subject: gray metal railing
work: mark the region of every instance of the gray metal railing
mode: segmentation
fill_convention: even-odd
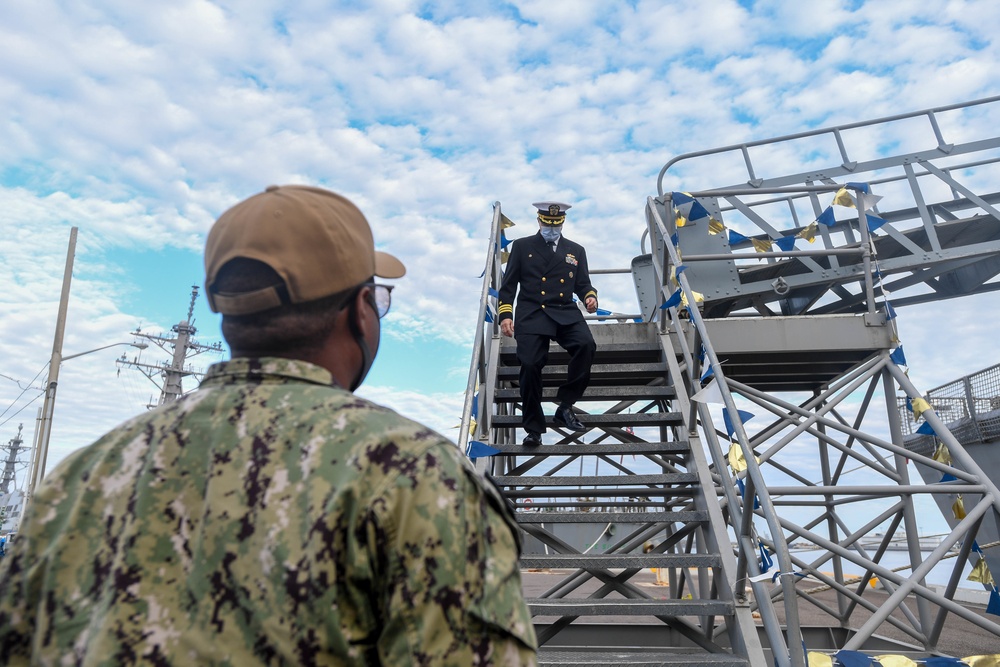
[[[990,442],[1000,439],[1000,363],[929,390],[925,397],[943,422],[947,424],[956,438],[964,444]],[[912,411],[907,406],[907,397],[898,397],[897,402],[904,433],[908,435],[915,434],[920,425],[913,417]]]
[[[476,408],[478,432],[489,433],[489,422],[490,410],[483,407],[488,405],[477,391],[477,385],[485,386],[489,353],[487,349],[488,341],[496,337],[498,327],[494,308],[491,322],[487,323],[487,314],[490,308],[490,289],[498,290],[502,274],[501,269],[501,243],[503,220],[500,202],[494,202],[490,238],[492,242],[487,253],[481,290],[477,324],[457,444],[466,451],[468,450],[472,428],[474,402],[478,396],[479,403]],[[489,324],[489,332],[487,336],[487,324]]]
[[[824,191],[813,186],[841,181],[864,181],[886,198],[872,206],[869,213],[885,221],[870,252],[884,254],[879,267],[881,274],[893,277],[886,289],[911,291],[896,302],[901,305],[1000,288],[1000,284],[971,280],[969,275],[951,282],[964,286],[956,292],[927,288],[938,275],[987,274],[982,263],[1000,252],[998,234],[957,234],[945,228],[961,218],[1000,221],[1000,191],[976,192],[985,184],[1000,182],[1000,136],[970,141],[956,131],[956,140],[945,136],[937,119],[945,114],[967,114],[974,110],[1000,114],[1000,95],[980,100],[685,154],[671,159],[661,170],[656,184],[660,198],[669,193],[664,184],[668,177],[701,160],[727,160],[740,163],[746,181],[700,193],[717,208],[719,221],[749,239],[726,248],[733,252],[728,258],[743,269],[752,268],[745,262],[765,260],[769,263],[793,259],[802,264],[783,278],[791,289],[807,290],[836,281],[843,291],[808,305],[814,313],[854,311],[867,299],[863,291],[850,294],[842,289],[859,277],[854,260],[830,254],[828,264],[819,265],[806,255],[792,256],[753,252],[752,242],[793,236],[819,217],[825,207],[819,197]],[[828,138],[836,148],[828,152],[841,161],[792,174],[763,174],[764,167],[753,160],[754,149],[779,150],[807,161],[814,156],[816,142]],[[927,127],[911,136],[914,150],[864,160],[860,154],[870,151],[871,134],[914,119],[928,119]],[[814,238],[827,249],[864,248],[867,225],[842,213],[832,226],[820,225]],[[708,302],[733,300],[740,296],[775,301],[769,278],[756,280],[761,271],[744,271],[739,286],[706,292]],[[848,130],[862,130],[862,144],[847,142]]]

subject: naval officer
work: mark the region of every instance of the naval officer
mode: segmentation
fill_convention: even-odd
[[[537,209],[539,233],[513,242],[499,294],[498,316],[502,334],[514,337],[516,320],[517,355],[521,366],[519,379],[522,408],[522,427],[526,431],[523,446],[539,446],[546,427],[542,405],[542,371],[546,364],[550,341],[554,340],[570,354],[567,378],[557,391],[558,406],[553,420],[573,432],[586,430],[573,412],[572,405],[580,399],[589,383],[591,366],[596,346],[585,319],[573,299],[576,294],[589,313],[597,312],[597,291],[591,285],[585,248],[561,235],[569,204],[554,202],[539,202],[532,205]],[[515,293],[517,293],[516,319],[514,307]]]

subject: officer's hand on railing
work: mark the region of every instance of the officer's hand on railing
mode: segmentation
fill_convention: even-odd
[[[586,308],[589,314],[595,313],[597,309],[598,303],[597,299],[591,296],[586,298],[585,303]]]
[[[514,325],[513,320],[508,318],[500,322],[500,327],[502,334],[508,337],[513,337],[514,333]]]

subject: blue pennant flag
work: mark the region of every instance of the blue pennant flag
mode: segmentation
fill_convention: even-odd
[[[981,548],[976,540],[973,540],[972,551],[975,552],[979,553],[981,556],[985,557],[983,553]]]
[[[503,231],[501,231],[501,247],[502,249],[506,249],[511,242],[512,244],[512,241],[507,239]]]
[[[766,547],[763,542],[759,542],[759,548],[761,559],[761,573],[767,573],[774,563]]]
[[[682,273],[688,269],[688,266],[681,264],[676,266],[675,272],[677,276],[681,275]]]
[[[671,199],[675,207],[676,206],[680,206],[695,201],[694,198],[681,192],[671,192]]]
[[[698,220],[709,216],[708,212],[703,205],[696,201],[691,206],[688,216],[688,220],[693,221]]]
[[[672,245],[677,246],[679,242],[679,238],[677,233],[675,232],[676,233],[672,234],[670,238]]]
[[[916,433],[924,435],[937,435],[933,429],[929,423],[925,421],[916,431]]]
[[[706,353],[706,349],[703,344],[699,351],[698,357],[699,361],[703,363],[705,358]]]
[[[701,383],[704,384],[706,380],[714,375],[714,369],[712,365],[708,365],[705,370],[701,377]]]
[[[598,308],[595,313],[600,316],[610,316],[612,313],[612,311],[602,309]]]
[[[494,322],[494,318],[491,310],[488,306],[485,310],[485,314],[484,318],[485,322],[489,323],[493,323]]]
[[[723,416],[726,429],[729,436],[731,439],[733,437],[735,430],[727,408],[723,408]],[[744,424],[752,419],[754,415],[746,411],[741,410],[737,410],[740,420]]]
[[[635,318],[634,318],[633,322],[638,323],[642,323],[643,321],[642,317],[637,317]]]
[[[866,215],[867,226],[869,231],[873,232],[886,224],[887,222],[885,219],[869,214]]]
[[[737,244],[745,243],[750,241],[749,237],[743,235],[731,229],[728,232],[728,241],[730,246],[739,245]]]
[[[907,364],[902,346],[898,346],[890,355],[890,359],[896,364],[902,366],[906,366]],[[912,413],[912,403],[908,396],[907,401],[908,408]]]
[[[473,403],[472,401],[471,415],[473,419],[477,419],[478,417],[479,396],[481,395],[477,392],[474,396]]]
[[[849,650],[839,650],[835,655],[839,665],[843,667],[872,667],[874,658],[861,652]]]
[[[956,477],[948,473],[944,473],[941,478],[940,483],[943,483],[955,481],[958,479]]]
[[[870,189],[869,184],[866,183],[848,182],[845,187],[848,189],[851,189],[862,192],[865,194],[870,194]]]
[[[479,278],[483,278],[484,277],[486,272],[486,268],[485,267],[483,271],[479,276]]]
[[[743,480],[738,478],[736,481],[737,486],[739,489],[741,497],[746,503],[746,497],[745,499],[746,491],[745,484]],[[759,509],[760,507],[759,499],[755,493],[754,500],[754,510]]]
[[[681,302],[681,292],[679,288],[667,299],[661,307],[661,309],[665,309],[678,306]]]
[[[491,287],[488,287],[488,294],[493,297],[495,298],[499,298],[499,296],[498,292],[495,288]]]
[[[894,309],[890,303],[886,302],[886,317],[887,321],[894,319],[896,317],[896,313]]]
[[[795,236],[786,236],[781,238],[774,241],[777,246],[783,251],[787,252],[791,251],[795,249]]]
[[[1000,593],[995,586],[990,594],[990,598],[986,610],[987,613],[1000,616]]]
[[[909,396],[906,399],[906,407],[908,411],[912,413],[913,411],[912,400]]]
[[[478,458],[492,456],[500,453],[500,450],[493,448],[482,442],[478,441],[470,441],[467,453],[468,457],[474,460]]]
[[[832,206],[829,206],[817,217],[816,222],[824,225],[830,227],[834,226],[837,222],[835,216]]]

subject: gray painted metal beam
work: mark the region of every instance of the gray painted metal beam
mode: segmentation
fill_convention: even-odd
[[[632,616],[661,616],[666,617],[712,615],[728,615],[732,613],[733,604],[721,601],[675,600],[650,600],[568,599],[530,598],[526,600],[533,616]]]
[[[717,567],[722,564],[719,554],[690,554],[686,553],[640,554],[578,554],[523,555],[520,560],[522,568],[577,568],[586,570],[615,568],[630,569],[657,568]]]

